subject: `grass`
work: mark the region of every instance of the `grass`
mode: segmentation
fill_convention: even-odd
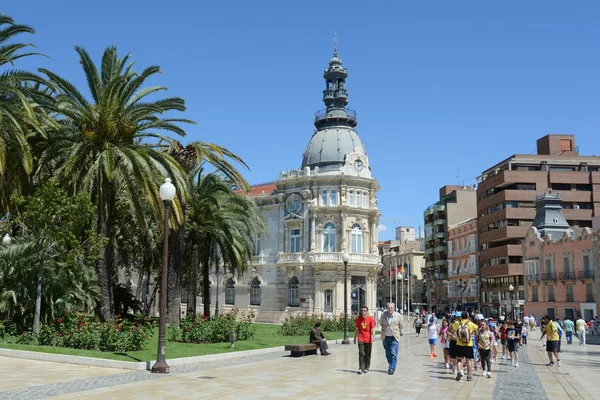
[[[202,344],[182,343],[167,341],[167,359],[243,351],[283,346],[287,344],[302,343],[308,342],[308,336],[282,336],[277,333],[278,325],[255,323],[256,331],[254,338],[246,341],[237,341],[232,349],[229,343],[216,343]],[[154,333],[148,342],[144,350],[125,353],[116,353],[48,346],[38,346],[0,342],[0,348],[78,356],[82,356],[133,362],[151,361],[156,359],[158,343],[158,329],[155,329]],[[343,332],[332,332],[325,334],[328,339],[334,340],[343,338]]]

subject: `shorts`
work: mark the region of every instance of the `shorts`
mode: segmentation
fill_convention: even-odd
[[[456,357],[456,341],[451,340],[449,346],[449,351],[448,351],[450,359],[455,359]]]
[[[518,341],[516,340],[509,340],[507,343],[507,347],[509,352],[517,352],[518,350]]]
[[[474,354],[473,347],[471,346],[461,346],[457,345],[455,350],[456,358],[461,358],[472,359],[474,358]]]
[[[437,340],[438,339],[428,339],[429,344],[431,345],[435,345]]]
[[[442,343],[442,348],[445,349],[449,349],[450,345],[450,340],[446,340],[446,341]]]
[[[546,351],[548,352],[552,352],[557,351],[558,347],[558,341],[554,340],[553,341],[547,340],[546,345]]]
[[[501,339],[501,343],[502,345],[506,345],[506,339]]]

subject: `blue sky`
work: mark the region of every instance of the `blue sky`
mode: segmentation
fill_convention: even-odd
[[[322,107],[323,72],[331,55],[333,33],[338,32],[340,56],[348,70],[349,106],[358,111],[358,131],[368,152],[373,171],[382,186],[378,196],[384,226],[381,239],[392,238],[395,224],[423,225],[423,209],[437,200],[439,187],[458,181],[470,186],[484,169],[515,153],[532,153],[537,139],[549,133],[574,133],[582,155],[600,154],[598,135],[600,102],[599,1],[371,1],[222,1],[218,2],[105,0],[100,2],[72,1],[5,1],[0,10],[37,29],[37,35],[27,38],[49,57],[21,61],[16,65],[27,70],[46,66],[84,89],[86,85],[73,46],[84,46],[98,62],[104,47],[114,44],[124,53],[131,53],[139,69],[151,65],[161,65],[163,74],[150,83],[168,86],[170,95],[186,98],[188,109],[185,116],[199,122],[189,129],[188,139],[219,143],[242,156],[252,168],[246,175],[252,184],[276,180],[280,170],[298,168],[313,131],[313,112]]]

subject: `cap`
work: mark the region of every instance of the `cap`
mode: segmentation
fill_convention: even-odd
[[[457,317],[461,317],[462,313],[461,315],[461,312],[457,312],[459,311],[455,312],[454,316]]]
[[[504,316],[500,316],[499,319],[500,321],[504,321],[505,317]]]

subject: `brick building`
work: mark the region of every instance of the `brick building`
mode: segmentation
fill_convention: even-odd
[[[545,194],[536,197],[536,215],[532,226],[528,229],[522,248],[524,260],[525,307],[524,312],[528,314],[557,316],[561,319],[568,317],[573,320],[580,316],[587,320],[596,316],[598,308],[595,278],[599,270],[593,252],[593,244],[594,236],[590,228],[571,228],[562,213],[560,196],[556,194]]]
[[[480,253],[479,262],[482,285],[482,308],[485,313],[493,316],[510,306],[510,298],[504,290],[511,284],[516,288],[515,296],[524,300],[524,270],[522,249],[523,239],[535,216],[535,199],[537,195],[550,192],[560,194],[564,215],[570,227],[581,228],[592,226],[592,217],[600,214],[600,156],[580,156],[573,135],[547,135],[537,141],[537,154],[516,154],[504,160],[483,172],[478,179],[479,183],[477,190],[477,212],[479,228],[478,242]]]
[[[477,219],[473,218],[448,228],[448,299],[451,305],[451,309],[461,309],[473,310],[478,309],[479,297],[479,283],[478,272]]]

